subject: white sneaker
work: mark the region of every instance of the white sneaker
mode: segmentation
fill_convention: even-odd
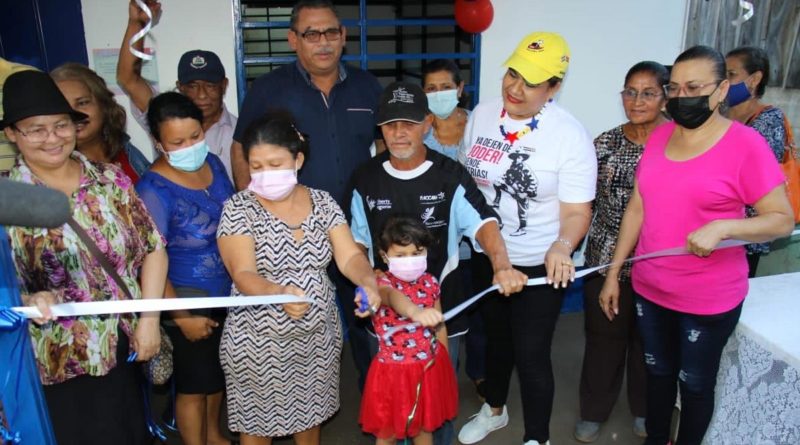
[[[544,443],[541,443],[535,440],[531,440],[526,442],[522,445],[550,445],[550,444],[549,440]]]
[[[507,406],[503,406],[502,413],[496,416],[492,414],[492,410],[488,404],[484,403],[479,412],[471,417],[472,419],[462,427],[458,435],[458,440],[463,444],[467,445],[476,443],[482,440],[491,432],[504,427],[508,424]]]

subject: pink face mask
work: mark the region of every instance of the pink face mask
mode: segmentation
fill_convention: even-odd
[[[297,183],[296,169],[283,169],[281,170],[267,170],[259,172],[251,173],[251,180],[248,186],[248,189],[265,199],[273,201],[280,201],[288,196]]]
[[[427,255],[417,255],[419,256],[395,257],[388,257],[388,271],[403,281],[412,282],[418,279],[427,269]]]

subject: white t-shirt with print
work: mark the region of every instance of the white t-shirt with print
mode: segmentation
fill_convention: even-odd
[[[502,123],[506,134],[517,132],[530,123],[530,119],[519,121],[506,116],[501,119],[503,107],[502,97],[478,104],[470,116],[465,132],[459,159],[471,174],[489,204],[495,207],[502,221],[502,232],[512,264],[520,266],[533,266],[543,264],[545,253],[559,235],[559,202],[572,203],[591,202],[595,197],[597,162],[592,139],[582,125],[569,113],[554,102],[549,102],[537,117],[538,126],[511,144],[503,135],[500,128]]]

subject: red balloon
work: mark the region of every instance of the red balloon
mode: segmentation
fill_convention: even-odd
[[[455,13],[455,19],[459,27],[463,30],[470,33],[480,33],[488,29],[493,19],[493,7],[490,0],[456,0],[454,5]]]

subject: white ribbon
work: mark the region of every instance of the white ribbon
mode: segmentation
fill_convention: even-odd
[[[149,19],[145,26],[130,39],[129,46],[131,53],[142,60],[149,61],[153,59],[153,55],[140,51],[134,47],[135,42],[145,38],[145,37],[153,27],[153,13],[143,0],[135,0],[136,5],[143,10]]]
[[[754,13],[754,6],[752,2],[743,0],[739,0],[739,6],[743,11],[742,15],[737,18],[731,22],[734,26],[738,27],[748,20],[753,17]]]
[[[493,285],[447,311],[443,315],[445,322],[453,318],[487,294],[491,292],[499,289],[499,285]],[[652,258],[693,254],[684,247],[676,247],[640,255],[626,259],[621,264]],[[615,263],[608,263],[606,264],[577,271],[574,278],[580,278],[611,266]],[[715,250],[751,244],[749,241],[733,240],[725,240],[718,244]],[[402,325],[396,326],[387,330],[383,335],[383,339],[386,340],[400,330],[410,326],[419,327],[420,323],[410,323]],[[548,284],[546,277],[531,278],[527,281],[525,286],[535,286]],[[800,234],[800,229],[793,231],[788,237],[794,236]]]
[[[230,307],[295,303],[313,303],[314,301],[304,297],[282,294],[278,295],[227,297],[179,298],[163,298],[83,302],[63,303],[50,306],[52,314],[59,317],[70,317],[88,315],[113,314],[136,312],[148,312]],[[38,318],[43,316],[36,306],[24,307],[12,307],[11,309],[29,318]]]

